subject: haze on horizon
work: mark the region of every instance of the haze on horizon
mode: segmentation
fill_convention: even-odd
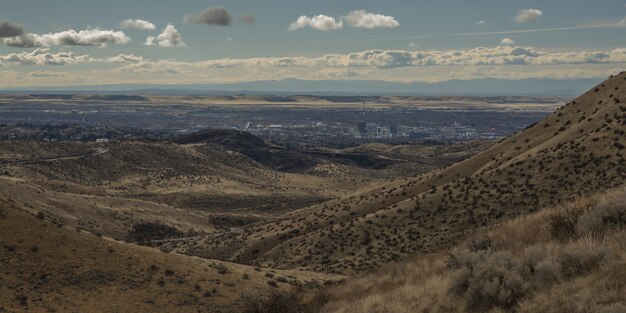
[[[37,0],[11,1],[3,0],[0,22],[0,88],[118,84],[209,84],[291,79],[310,80],[379,80],[393,82],[439,82],[454,79],[470,80],[491,78],[514,80],[533,78],[568,79],[598,79],[619,71],[625,63],[626,8],[623,1],[610,0],[600,3],[588,1],[475,1],[471,3],[460,0],[406,2],[402,1],[290,1],[286,0],[221,2],[211,1],[177,3],[174,7],[170,1],[70,1],[56,2]]]

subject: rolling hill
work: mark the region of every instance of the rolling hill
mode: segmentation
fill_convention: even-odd
[[[277,271],[162,252],[156,249],[128,244],[76,230],[52,220],[44,214],[32,215],[4,196],[0,196],[0,305],[2,312],[66,312],[70,311],[97,312],[231,312],[239,310],[248,301],[276,290],[317,288],[327,281],[337,280],[342,278],[310,272],[288,271]]]
[[[364,271],[383,264],[397,261],[417,252],[434,252],[451,246],[479,227],[490,225],[602,190],[622,185],[626,175],[626,161],[624,157],[626,142],[626,105],[621,102],[626,99],[626,73],[621,73],[600,84],[539,122],[468,159],[443,169],[376,187],[350,196],[290,212],[268,223],[258,223],[232,232],[211,234],[194,244],[183,247],[172,245],[168,248],[184,253],[248,264],[256,264],[278,268],[300,269],[349,274]]]

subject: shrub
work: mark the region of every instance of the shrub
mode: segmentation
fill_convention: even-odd
[[[563,242],[570,240],[576,236],[576,226],[580,215],[579,211],[578,211],[573,208],[571,208],[552,215],[551,214],[550,220],[548,225],[548,229],[552,237],[557,240]]]
[[[279,292],[273,292],[264,298],[249,298],[245,300],[244,310],[241,312],[248,313],[312,313],[318,311],[312,306],[304,303],[301,295],[294,292],[283,293]]]
[[[617,303],[610,306],[603,308],[598,312],[601,313],[622,313],[626,312],[626,306],[622,304],[618,303]]]
[[[601,200],[599,202],[596,206],[589,209],[582,214],[577,224],[577,229],[579,233],[583,233],[600,234],[605,232],[610,227],[615,228],[619,228],[626,225],[626,192],[622,192],[607,196]]]
[[[561,252],[561,254],[557,256],[557,260],[560,264],[561,274],[566,277],[572,277],[584,274],[592,270],[602,261],[608,256],[608,251],[604,249],[592,249],[580,247],[572,247]]]
[[[465,275],[468,279],[466,283],[467,289],[464,294],[464,299],[468,308],[473,311],[478,310],[485,311],[495,307],[506,308],[511,308],[524,294],[526,288],[522,274],[522,265],[508,252],[498,252],[491,255],[483,261],[476,264],[474,269],[470,275]]]

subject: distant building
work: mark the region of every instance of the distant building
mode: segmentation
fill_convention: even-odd
[[[359,122],[357,126],[358,132],[362,135],[368,134],[367,133],[367,123],[365,122]]]
[[[379,129],[379,133],[380,137],[385,138],[391,138],[392,136],[390,129],[387,127],[382,127]]]
[[[432,135],[433,137],[433,133],[423,132],[417,132],[413,131],[415,132],[411,132],[409,136],[412,139],[424,139],[431,138]]]
[[[109,139],[105,138],[99,138],[94,141],[97,143],[108,143],[109,141]]]
[[[374,136],[378,134],[378,125],[375,123],[366,123],[366,127],[367,131],[366,133],[369,135],[374,135]]]
[[[390,124],[389,129],[392,135],[397,136],[398,134],[398,125],[391,125]]]

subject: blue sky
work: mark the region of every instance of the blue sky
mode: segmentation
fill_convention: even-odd
[[[1,0],[0,20],[6,29],[0,28],[0,87],[129,83],[196,83],[229,82],[293,78],[322,80],[327,79],[377,79],[393,81],[438,81],[453,79],[503,78],[507,79],[544,78],[601,77],[621,69],[626,62],[626,19],[626,1],[523,1],[501,0],[478,1],[456,0],[425,1],[273,0],[199,1],[125,0],[94,1],[64,0],[59,1],[27,0],[13,1]],[[120,23],[126,19],[148,21],[154,29],[123,27]],[[213,21],[217,14],[230,16],[230,23]],[[488,50],[476,51],[480,46]]]

